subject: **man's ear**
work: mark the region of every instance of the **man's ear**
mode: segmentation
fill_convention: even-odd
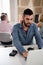
[[[22,15],[23,21],[24,19],[24,15]]]

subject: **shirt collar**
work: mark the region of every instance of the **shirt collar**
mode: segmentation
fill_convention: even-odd
[[[23,24],[21,22],[20,27],[21,28],[23,28]]]

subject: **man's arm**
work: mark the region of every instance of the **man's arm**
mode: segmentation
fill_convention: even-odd
[[[36,42],[39,48],[42,48],[43,46],[43,41],[40,34],[38,30],[38,28],[34,23],[34,31]]]
[[[18,30],[18,28],[14,26],[12,34],[13,37],[13,41],[14,45],[21,54],[27,51],[23,48],[23,47],[19,39]]]

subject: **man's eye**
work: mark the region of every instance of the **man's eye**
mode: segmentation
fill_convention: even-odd
[[[31,20],[33,20],[32,18]]]
[[[34,20],[32,19],[26,18],[26,20]]]

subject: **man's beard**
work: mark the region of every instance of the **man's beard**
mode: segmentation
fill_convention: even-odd
[[[29,23],[25,23],[25,22],[24,20],[24,24],[27,28],[28,27],[31,25]]]

